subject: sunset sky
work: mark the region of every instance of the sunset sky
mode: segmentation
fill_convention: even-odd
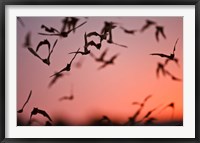
[[[154,122],[160,122],[176,120],[183,120],[183,81],[174,81],[168,76],[164,77],[161,73],[158,79],[156,75],[157,62],[164,63],[166,58],[149,55],[152,53],[163,53],[169,55],[172,53],[176,41],[179,37],[176,48],[175,57],[179,59],[179,66],[172,61],[167,64],[166,69],[175,76],[183,80],[183,17],[79,17],[78,25],[86,21],[88,22],[77,29],[75,33],[71,32],[67,38],[62,38],[55,36],[50,36],[38,35],[38,33],[45,33],[44,29],[40,29],[42,24],[60,30],[62,26],[62,21],[65,17],[21,17],[25,25],[24,27],[17,21],[17,109],[21,109],[29,94],[32,89],[32,95],[28,103],[25,107],[23,113],[17,114],[18,118],[22,120],[26,125],[29,122],[30,114],[34,107],[45,110],[51,117],[54,123],[58,120],[66,121],[73,125],[86,125],[93,118],[101,118],[104,114],[111,119],[123,123],[136,112],[139,107],[138,105],[132,105],[132,102],[142,102],[146,96],[153,95],[146,103],[142,111],[137,120],[142,119],[148,111],[156,107],[160,107],[150,116],[158,119]],[[95,31],[99,33],[104,25],[104,21],[116,22],[117,27],[112,30],[113,42],[125,45],[129,48],[122,47],[103,41],[100,51],[94,47],[88,47],[95,56],[99,57],[104,50],[108,49],[105,59],[109,60],[114,54],[120,54],[115,60],[113,65],[109,65],[103,69],[97,70],[102,64],[97,62],[89,55],[83,55],[78,54],[72,64],[71,71],[67,72],[63,72],[64,76],[58,80],[52,87],[48,87],[51,80],[50,76],[65,67],[70,61],[74,55],[68,53],[76,51],[79,47],[83,52],[84,40],[84,34]],[[31,31],[31,46],[35,50],[39,42],[48,39],[52,47],[53,43],[58,39],[57,43],[50,59],[51,63],[49,66],[45,64],[40,60],[29,52],[23,45],[25,41],[25,36]],[[146,24],[146,18],[155,21],[157,25],[164,26],[164,31],[166,35],[166,40],[161,35],[159,42],[156,41],[155,34],[155,25],[143,32],[138,31]],[[47,119],[40,115],[36,115],[31,118],[37,120],[33,125],[43,125]],[[162,108],[171,103],[172,101],[175,105],[174,118],[171,118],[172,113],[172,109],[168,108],[160,113]],[[38,53],[42,58],[46,57],[48,53],[47,46],[42,46]],[[73,89],[74,99],[60,102],[59,98],[63,96],[69,96]],[[120,26],[122,26],[130,30],[139,30],[133,35],[124,33]],[[82,61],[82,65],[79,69],[75,66],[78,61]],[[91,37],[87,40],[93,40],[98,43],[99,39],[96,37]]]

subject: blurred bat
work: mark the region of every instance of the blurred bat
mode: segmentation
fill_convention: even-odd
[[[78,53],[80,49],[80,47],[77,51],[77,53],[75,53],[75,54],[71,61],[69,61],[71,62],[67,64],[66,67],[65,67],[58,72],[50,76],[51,77],[52,77],[65,71],[70,71],[71,69],[71,65],[73,61]]]
[[[23,28],[24,26],[25,28],[25,25],[21,17],[17,17],[17,19]]]
[[[122,29],[125,33],[134,35],[136,31],[137,33],[137,30],[129,30],[121,26],[120,25],[120,29]]]
[[[118,54],[116,54],[109,59],[111,60],[104,61],[103,65],[98,68],[99,70],[105,68],[107,65],[114,64],[114,60],[120,55]]]
[[[164,32],[164,27],[162,26],[156,26],[156,30],[155,35],[157,42],[159,42],[159,35],[161,34],[163,37],[164,38],[166,39],[166,36]]]
[[[60,32],[56,29],[52,27],[48,28],[47,26],[43,25],[41,25],[42,30],[43,29],[47,32],[52,33],[56,33],[54,32],[58,33]]]
[[[68,37],[69,34],[74,30],[80,27],[86,23],[88,22],[83,22],[83,23],[73,29],[69,30],[65,32],[65,31],[58,33],[52,34],[42,33],[38,33],[39,35],[52,36],[57,36],[65,38]]]
[[[157,23],[151,20],[148,20],[147,18],[146,23],[141,29],[140,32],[144,32],[146,30],[151,26],[156,24]]]
[[[27,48],[31,46],[30,38],[31,36],[31,32],[28,32],[25,37],[25,43],[24,41],[23,47]]]

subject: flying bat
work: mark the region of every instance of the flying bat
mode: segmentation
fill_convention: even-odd
[[[141,29],[140,32],[144,32],[146,30],[151,26],[156,24],[157,23],[151,20],[148,20],[147,18],[146,23]]]
[[[65,67],[58,72],[50,76],[51,77],[52,77],[65,71],[70,71],[71,69],[71,65],[73,61],[78,53],[80,49],[81,48],[79,48],[70,62],[70,63],[67,64],[66,67]]]
[[[164,38],[166,39],[166,36],[164,32],[164,27],[162,26],[156,26],[156,30],[155,35],[157,42],[159,42],[159,35],[161,34],[163,37]]]
[[[31,113],[30,118],[31,121],[31,117],[34,115],[40,114],[47,118],[51,121],[52,121],[52,120],[48,114],[47,115],[46,111],[39,109],[34,107]]]
[[[175,57],[175,53],[176,47],[178,40],[179,39],[177,39],[174,46],[173,51],[174,52],[169,55],[161,53],[152,53],[149,55],[154,55],[166,58],[170,60],[173,60]]]
[[[62,33],[62,31],[59,33],[52,34],[44,33],[37,33],[40,35],[53,36],[57,36],[65,38],[68,37],[69,34],[74,30],[80,27],[86,23],[88,22],[83,22],[83,23],[73,29],[67,31],[63,31]]]

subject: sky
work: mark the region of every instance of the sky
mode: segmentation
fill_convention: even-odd
[[[137,120],[141,120],[149,110],[158,107],[150,117],[156,118],[156,123],[162,122],[183,120],[183,28],[183,17],[79,17],[78,25],[86,21],[87,23],[75,30],[75,33],[71,32],[67,38],[61,38],[57,36],[47,36],[37,34],[39,33],[45,33],[44,29],[40,29],[42,24],[60,30],[62,26],[62,21],[65,17],[21,17],[25,26],[21,25],[19,21],[17,23],[17,108],[19,111],[28,97],[30,91],[32,90],[31,98],[25,107],[23,113],[16,113],[17,117],[26,125],[29,121],[31,112],[34,107],[44,110],[51,116],[53,125],[57,120],[67,121],[71,125],[87,125],[89,121],[95,118],[101,118],[104,114],[112,120],[124,123],[137,111],[140,106],[131,104],[134,102],[141,102],[149,95],[153,95],[146,103]],[[119,54],[112,65],[109,65],[99,71],[98,68],[103,64],[97,62],[89,55],[84,55],[78,54],[72,64],[71,70],[67,72],[63,72],[64,76],[58,80],[54,85],[48,87],[51,80],[50,76],[65,67],[71,60],[74,54],[68,54],[75,51],[79,48],[83,52],[84,40],[84,34],[95,31],[99,33],[103,27],[105,21],[111,22],[116,22],[116,26],[112,31],[113,41],[127,46],[127,48],[107,43],[104,39],[100,50],[92,46],[88,48],[95,56],[99,57],[104,50],[109,50],[105,56],[105,60],[109,60],[114,54]],[[46,39],[51,43],[51,48],[55,41],[58,40],[50,59],[51,63],[49,66],[45,64],[39,59],[31,54],[23,45],[28,32],[31,32],[31,46],[35,51],[39,42]],[[160,74],[159,78],[156,77],[157,62],[164,63],[166,58],[149,54],[154,53],[163,53],[169,55],[173,52],[174,45],[177,39],[179,39],[176,46],[175,56],[179,61],[179,65],[172,61],[167,64],[165,68],[171,73],[182,80],[178,81],[172,80],[169,76]],[[145,25],[147,19],[155,21],[157,25],[164,27],[164,31],[166,38],[159,36],[160,40],[156,42],[155,33],[155,25],[140,33],[140,29]],[[40,115],[34,115],[31,119],[37,121],[31,125],[43,125],[48,119]],[[47,46],[43,45],[37,53],[43,58],[47,56],[48,52]],[[63,96],[69,96],[73,92],[74,100],[65,100],[60,102],[59,98]],[[173,102],[175,106],[173,119],[172,116],[172,108],[167,108],[161,112],[164,107]],[[123,27],[130,30],[137,30],[133,35],[125,33],[120,27]],[[87,39],[92,40],[98,43],[100,38],[92,36]],[[76,67],[76,63],[80,61],[83,63],[80,68]]]

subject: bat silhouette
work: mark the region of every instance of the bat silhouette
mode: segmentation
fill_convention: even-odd
[[[21,17],[17,17],[17,19],[23,28],[24,26],[25,28],[25,25]]]
[[[84,60],[83,58],[80,58],[78,62],[75,63],[75,67],[77,68],[81,68],[83,64]]]
[[[120,55],[118,54],[116,54],[109,59],[111,60],[104,61],[104,64],[98,68],[99,70],[106,67],[107,65],[114,64],[114,60]]]
[[[74,98],[73,90],[73,86],[72,85],[71,90],[70,96],[64,96],[59,99],[59,101],[66,100],[73,100]]]
[[[68,100],[73,100],[74,98],[74,96],[72,95],[70,96],[64,96],[59,99],[59,101]]]
[[[170,103],[164,107],[163,107],[159,113],[166,109],[167,108],[172,108],[172,120],[174,115],[175,104],[176,103],[172,102]]]
[[[67,64],[66,67],[65,67],[58,72],[57,72],[54,74],[49,77],[52,77],[65,71],[70,71],[71,69],[71,65],[73,61],[78,53],[80,49],[81,48],[79,48],[70,62],[70,63]]]
[[[144,102],[138,103],[140,102],[132,102],[133,105],[139,105],[143,107],[148,100],[153,96],[151,95],[149,95],[145,97],[143,101]]]
[[[50,65],[50,57],[52,53],[57,42],[57,39],[54,43],[54,44],[51,51],[50,52],[47,58],[44,59],[39,56],[36,52],[37,51],[34,51],[30,46],[28,49],[31,53],[42,61],[44,61],[42,62],[48,65]]]
[[[16,111],[19,113],[22,113],[24,108],[28,102],[32,94],[32,90],[31,90],[28,97],[26,101],[20,110]]]
[[[146,30],[151,26],[156,24],[157,23],[151,20],[148,20],[147,18],[146,23],[141,29],[140,32],[144,32]]]
[[[87,34],[87,37],[96,36],[98,36],[100,39],[100,43],[104,40],[106,40],[108,33],[100,34],[95,31],[93,32],[91,32]]]
[[[123,47],[128,47],[124,45],[123,45],[113,42],[112,35],[112,30],[116,27],[115,23],[116,24],[118,23],[110,22],[105,21],[104,24],[104,26],[102,30],[101,29],[101,34],[105,35],[108,34],[109,38],[107,41],[108,43],[117,45]]]
[[[108,50],[107,48],[105,51],[104,49],[104,51],[100,56],[99,58],[95,57],[96,56],[92,53],[89,54],[94,58],[96,62],[104,62],[105,61],[104,58]]]
[[[52,27],[50,27],[50,28],[42,24],[41,27],[42,30],[43,28],[46,32],[53,33],[58,33],[60,32],[56,29]]]
[[[169,55],[164,54],[160,53],[152,53],[149,55],[154,55],[166,58],[170,60],[172,60],[176,57],[175,56],[176,45],[178,41],[178,39],[177,39],[174,46],[173,53],[172,53]]]
[[[44,45],[47,45],[48,46],[48,50],[50,54],[50,48],[51,46],[48,40],[46,38],[44,41],[40,41],[38,45],[37,44],[36,52],[38,52],[39,48]]]
[[[120,25],[120,29],[122,29],[125,33],[134,35],[136,31],[137,33],[137,30],[129,30],[121,26]]]
[[[164,32],[164,27],[162,26],[156,26],[156,30],[155,35],[157,42],[159,42],[159,35],[161,34],[163,37],[164,38],[166,39],[166,36]]]
[[[47,58],[42,60],[44,61],[43,62],[47,64],[48,65],[50,65],[50,58],[52,53],[53,53],[56,43],[57,45],[58,38],[54,43],[54,44]]]
[[[52,121],[52,120],[48,114],[47,115],[46,111],[39,109],[34,107],[31,113],[30,118],[30,122],[33,115],[35,115],[40,114],[47,118],[51,121]]]
[[[24,41],[23,47],[27,48],[31,46],[30,38],[31,36],[31,32],[28,32],[25,37],[25,43]]]
[[[55,84],[58,79],[62,77],[63,77],[63,73],[55,73],[55,75],[51,81],[50,82],[48,87],[50,87],[54,84]]]
[[[69,34],[74,30],[80,27],[86,23],[88,22],[83,22],[83,23],[73,29],[69,30],[65,32],[65,31],[58,33],[53,34],[43,33],[37,33],[40,35],[53,36],[58,36],[64,38],[68,37]]]

